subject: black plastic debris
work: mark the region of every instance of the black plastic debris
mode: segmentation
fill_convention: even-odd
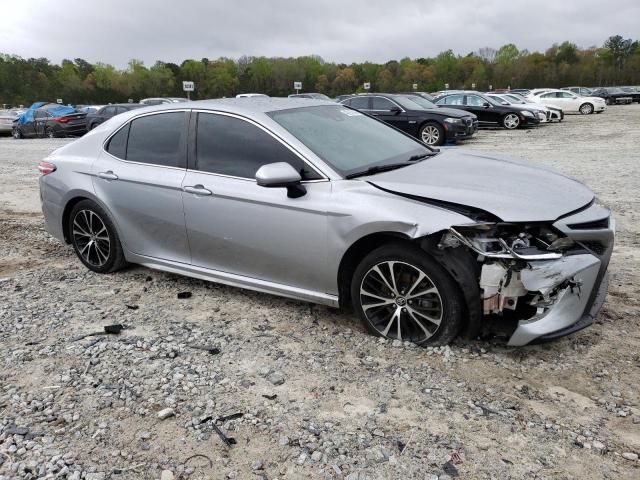
[[[241,418],[245,415],[244,414],[240,412],[236,412],[238,413],[235,413],[219,417],[218,420],[222,422],[224,422],[230,420],[234,420],[240,418]]]
[[[450,462],[446,462],[443,466],[443,470],[445,473],[451,477],[455,477],[454,478],[459,476],[459,473],[456,467]]]
[[[132,305],[126,304],[125,306],[129,309],[134,310],[138,310],[139,308],[139,306],[137,305]]]
[[[108,325],[104,326],[104,333],[111,334],[119,334],[124,328],[125,327],[121,324],[115,324],[111,325]]]
[[[214,346],[198,345],[189,345],[189,347],[194,349],[201,350],[205,351],[212,355],[216,355],[222,352],[221,351],[220,349]]]
[[[261,396],[269,400],[275,400],[277,398],[277,394],[264,394]]]
[[[192,297],[192,292],[188,291],[183,291],[185,292],[180,292],[177,294],[177,298],[180,299],[187,299]]]

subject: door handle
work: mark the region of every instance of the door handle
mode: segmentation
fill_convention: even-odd
[[[119,177],[111,171],[106,171],[108,172],[100,172],[98,173],[98,177],[106,180],[117,180]]]
[[[196,184],[198,185],[191,186],[187,186],[183,187],[184,192],[193,194],[197,195],[201,195],[205,196],[212,195],[212,191],[208,190],[209,189],[204,188],[204,186],[200,184]]]

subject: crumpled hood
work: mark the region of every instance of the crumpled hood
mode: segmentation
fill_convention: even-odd
[[[506,222],[550,222],[587,205],[595,198],[592,191],[579,182],[543,166],[498,156],[491,156],[453,148],[442,149],[441,153],[410,166],[361,178],[374,185],[391,192],[472,207],[491,213]]]

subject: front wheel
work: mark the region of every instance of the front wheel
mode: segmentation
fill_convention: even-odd
[[[56,138],[56,135],[52,127],[46,127],[45,131],[45,135],[46,137],[51,139]]]
[[[106,273],[113,272],[125,266],[126,262],[119,238],[113,223],[104,210],[97,204],[90,200],[83,200],[74,206],[69,217],[68,234],[77,255],[84,265],[91,270],[98,273]]]
[[[22,139],[23,137],[23,135],[20,129],[18,128],[13,128],[12,133],[13,138],[16,139]]]
[[[582,104],[579,109],[580,113],[584,115],[592,114],[594,112],[594,108],[592,104],[588,103],[584,103],[586,104]]]
[[[409,341],[422,346],[448,344],[456,337],[463,323],[464,301],[459,286],[443,267],[422,250],[412,244],[389,244],[376,249],[366,256],[356,269],[352,281],[351,290],[352,302],[361,320],[370,333],[395,340]]]
[[[520,119],[517,115],[513,113],[509,113],[503,117],[502,122],[503,127],[507,129],[515,129],[519,127],[520,123]]]
[[[428,145],[433,146],[438,146],[443,144],[445,139],[444,129],[436,123],[427,123],[421,127],[419,134],[421,141]]]

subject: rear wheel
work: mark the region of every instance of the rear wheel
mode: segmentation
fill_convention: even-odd
[[[515,129],[519,127],[520,123],[520,118],[514,113],[509,113],[502,118],[502,124],[504,128],[509,129]]]
[[[579,109],[580,113],[584,115],[592,114],[594,112],[594,108],[592,104],[590,103],[585,103],[581,105]]]
[[[115,228],[110,218],[100,206],[91,200],[83,200],[74,206],[69,217],[68,231],[74,250],[84,265],[91,270],[98,273],[110,273],[122,268],[126,265],[123,251]]]
[[[46,127],[45,132],[45,136],[48,138],[56,138],[56,135],[52,127]]]
[[[375,250],[365,257],[355,271],[351,287],[352,302],[361,320],[371,334],[391,339],[412,342],[422,346],[444,344],[451,342],[459,332],[463,321],[464,301],[459,286],[443,267],[422,250],[410,244],[389,244]]]
[[[419,136],[420,136],[421,141],[428,145],[435,146],[442,145],[445,139],[444,130],[441,126],[434,122],[430,122],[425,124],[421,127]]]
[[[12,131],[12,135],[14,139],[22,139],[23,137],[23,135],[20,129],[18,128],[13,128]]]

